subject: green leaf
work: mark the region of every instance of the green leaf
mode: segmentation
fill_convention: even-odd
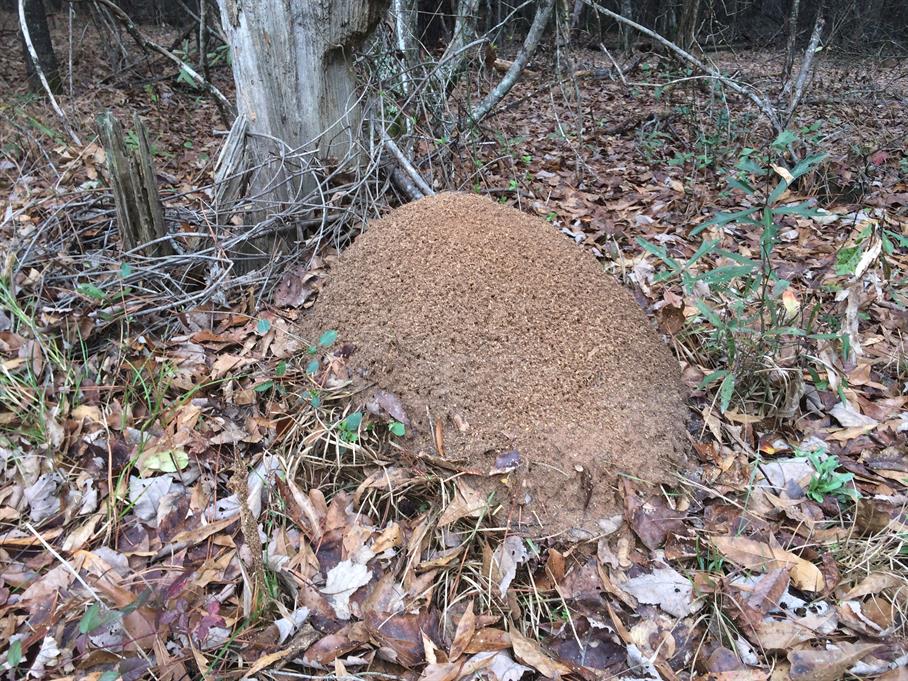
[[[124,616],[132,613],[147,603],[153,594],[152,589],[147,588],[142,590],[142,591],[136,599],[122,608],[119,609],[120,614]]]
[[[338,332],[335,330],[328,330],[323,333],[319,339],[318,344],[322,347],[330,347],[336,340],[338,336]]]
[[[755,221],[748,217],[758,208],[748,208],[740,211],[728,213],[720,213],[700,224],[692,230],[690,236],[693,237],[709,227],[714,225],[721,226],[734,222],[744,222],[748,224],[759,224]]]
[[[739,190],[746,194],[750,194],[754,192],[754,188],[750,184],[743,180],[736,178],[732,177],[728,177],[727,182],[730,188]]]
[[[350,414],[343,420],[342,425],[343,428],[349,431],[355,431],[359,429],[363,419],[363,414],[359,410]]]
[[[76,287],[76,291],[81,294],[92,298],[96,300],[102,301],[107,297],[103,290],[92,284],[85,283],[87,284],[80,284]]]
[[[811,218],[817,217],[823,214],[818,209],[810,207],[809,202],[805,201],[800,203],[773,208],[772,213],[775,216],[794,215],[802,217]]]
[[[306,373],[310,375],[314,374],[318,371],[320,367],[320,363],[318,359],[313,359],[306,365]]]
[[[700,389],[704,388],[720,379],[724,378],[729,374],[729,370],[717,370],[705,376],[698,385],[696,389]]]
[[[403,437],[406,432],[406,428],[404,424],[400,422],[396,421],[389,424],[389,431],[394,435],[398,437]]]
[[[767,170],[749,158],[746,157],[739,160],[735,167],[740,170],[757,176],[761,176],[766,174]]]
[[[703,315],[705,319],[717,329],[725,329],[727,325],[720,319],[712,309],[708,307],[704,301],[698,299],[694,301],[695,306]]]
[[[727,411],[729,407],[731,399],[734,393],[735,383],[735,378],[733,374],[729,373],[725,377],[720,385],[719,391],[720,403],[720,410],[723,412]]]
[[[280,361],[277,365],[275,369],[275,375],[278,377],[282,377],[286,374],[288,366],[286,361]]]
[[[316,393],[312,392],[310,395],[310,402],[313,408],[319,408],[322,402],[320,396]]]
[[[11,643],[7,655],[7,663],[11,669],[16,667],[21,661],[23,657],[22,643],[21,639],[17,639]]]
[[[678,269],[678,265],[677,261],[671,258],[664,247],[658,246],[641,237],[637,237],[635,242],[648,252],[654,255],[674,269]]]
[[[109,623],[121,616],[117,612],[111,611],[97,603],[92,603],[88,608],[79,623],[78,627],[80,634],[88,634]]]
[[[129,277],[132,273],[132,268],[130,263],[122,263],[120,267],[120,275],[123,279]]]
[[[751,275],[755,269],[755,263],[752,265],[729,265],[717,268],[706,272],[698,277],[699,281],[709,284],[722,284],[727,283],[739,277]]]
[[[143,464],[144,468],[151,470],[167,473],[173,473],[186,468],[189,464],[189,456],[182,448],[177,448],[160,452],[154,453],[144,459]]]
[[[790,172],[794,181],[808,172],[826,158],[827,154],[821,153],[806,158],[799,162]]]
[[[774,204],[784,193],[788,188],[790,183],[786,179],[781,179],[771,193],[767,199],[767,203],[770,205]]]
[[[792,143],[796,142],[798,138],[796,134],[788,130],[783,130],[770,145],[778,150],[782,150]]]
[[[256,331],[259,335],[263,335],[267,333],[271,328],[271,322],[266,319],[259,319],[256,326]]]
[[[107,670],[99,677],[98,681],[116,681],[122,677],[119,672],[115,670]]]
[[[859,246],[854,246],[841,249],[836,255],[835,270],[837,275],[844,275],[851,274],[855,271],[858,264],[860,262],[861,250]]]
[[[253,388],[254,392],[259,393],[263,393],[269,390],[274,386],[274,382],[271,380],[267,380],[257,385]]]

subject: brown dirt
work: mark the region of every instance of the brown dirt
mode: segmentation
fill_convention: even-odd
[[[449,193],[408,204],[374,223],[338,260],[309,321],[313,332],[333,328],[356,347],[350,361],[370,380],[401,399],[412,422],[411,431],[416,447],[435,455],[431,423],[440,418],[444,427],[444,457],[485,475],[472,480],[484,492],[496,486],[503,506],[501,519],[534,535],[551,534],[575,528],[595,531],[598,520],[616,511],[615,484],[619,471],[652,481],[668,481],[684,454],[686,408],[678,364],[628,292],[605,273],[594,258],[542,220],[474,195]],[[517,449],[522,464],[509,476],[487,476],[499,454]]]

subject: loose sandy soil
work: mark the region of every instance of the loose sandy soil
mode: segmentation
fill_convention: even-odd
[[[546,222],[474,195],[450,193],[408,204],[376,222],[340,257],[308,323],[315,329],[338,328],[341,339],[356,346],[351,360],[362,376],[401,398],[412,424],[413,445],[444,457],[477,474],[472,483],[485,493],[496,487],[504,521],[531,534],[549,534],[579,528],[595,531],[598,520],[616,511],[614,488],[619,472],[652,481],[667,480],[683,457],[686,411],[678,364],[628,292],[605,273],[595,259]],[[444,432],[443,451],[438,453],[433,430],[437,419]],[[519,466],[509,474],[498,473],[519,459]]]

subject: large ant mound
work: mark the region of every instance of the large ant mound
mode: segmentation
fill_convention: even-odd
[[[686,408],[678,364],[630,295],[587,253],[544,221],[474,195],[447,193],[408,204],[374,223],[337,261],[308,322],[313,330],[338,329],[341,339],[355,346],[349,362],[362,375],[401,400],[411,421],[412,444],[429,454],[442,457],[475,475],[470,484],[485,494],[496,488],[501,520],[532,534],[552,534],[576,527],[595,531],[598,520],[616,512],[616,479],[621,472],[650,481],[669,481],[683,456]],[[437,423],[441,423],[443,451],[438,451]]]

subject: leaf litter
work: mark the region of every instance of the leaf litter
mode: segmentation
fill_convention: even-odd
[[[623,514],[600,521],[601,536],[577,543],[524,539],[491,522],[490,502],[444,457],[424,456],[387,424],[411,422],[400,395],[354,395],[344,337],[323,346],[297,330],[303,310],[316,305],[336,254],[285,273],[268,307],[188,310],[175,327],[116,343],[107,342],[97,286],[49,300],[39,271],[17,272],[15,300],[39,299],[35,328],[24,326],[5,300],[0,320],[3,375],[38,379],[3,384],[0,510],[0,626],[4,632],[0,663],[32,678],[248,677],[282,670],[319,676],[372,673],[426,679],[560,677],[674,679],[696,672],[722,678],[834,679],[849,674],[900,679],[906,665],[905,493],[908,471],[904,354],[905,313],[889,282],[905,281],[906,248],[883,241],[908,232],[904,183],[896,158],[876,153],[863,171],[854,170],[843,148],[827,166],[837,183],[868,188],[858,204],[832,189],[822,217],[789,216],[778,262],[793,283],[782,300],[791,314],[818,301],[843,324],[854,351],[844,357],[822,342],[811,348],[820,363],[796,385],[789,419],[767,419],[737,409],[716,410],[701,382],[711,369],[693,352],[678,353],[695,415],[690,432],[701,478],[651,491],[628,479],[618,486]],[[489,148],[478,173],[481,191],[517,183],[504,201],[547,219],[639,289],[637,296],[678,348],[696,303],[678,287],[658,280],[658,263],[635,242],[638,235],[664,245],[676,258],[690,257],[700,243],[689,231],[715,209],[735,207],[713,172],[668,162],[676,148],[688,148],[697,127],[653,95],[627,92],[620,84],[580,81],[585,108],[619,125],[588,125],[590,144],[579,168],[575,146],[559,132],[573,125],[570,105],[556,112],[528,101],[496,116],[495,121],[531,158],[495,160],[502,150]],[[204,101],[192,116],[148,112],[148,123],[175,157],[162,167],[162,179],[191,193],[218,145]],[[5,164],[10,208],[21,217],[3,236],[29,238],[45,214],[64,205],[40,175],[16,178]],[[896,112],[869,102],[853,104],[838,138],[878,145],[881,126],[904,126]],[[808,493],[817,472],[806,455],[818,439],[861,495],[857,501]],[[59,145],[47,152],[64,162],[66,187],[97,180],[100,149],[90,142],[83,150]],[[92,355],[76,360],[84,378],[76,390],[45,341],[50,335],[86,341]],[[240,516],[244,506],[255,519],[267,580],[258,586]],[[751,255],[758,246],[745,232],[712,226],[706,232],[731,252]],[[247,466],[247,498],[240,499],[228,484],[237,451]],[[521,463],[521,453],[496,456],[484,472],[505,475]],[[847,64],[821,64],[820,78],[845,84]],[[675,103],[705,113],[701,93],[675,91]],[[514,89],[515,100],[539,86],[545,75],[530,75]],[[113,89],[100,95],[124,111],[132,105]],[[169,102],[183,97],[163,81],[154,87]],[[72,104],[88,118],[97,104],[78,97]],[[772,69],[748,52],[744,70]],[[368,414],[353,428],[341,427],[358,408]],[[673,136],[671,145],[653,145],[654,132]],[[133,310],[156,304],[136,293]],[[734,71],[737,57],[722,53],[723,66]],[[798,116],[817,117],[810,104]],[[180,135],[196,141],[188,152]],[[461,172],[469,183],[476,165]]]

